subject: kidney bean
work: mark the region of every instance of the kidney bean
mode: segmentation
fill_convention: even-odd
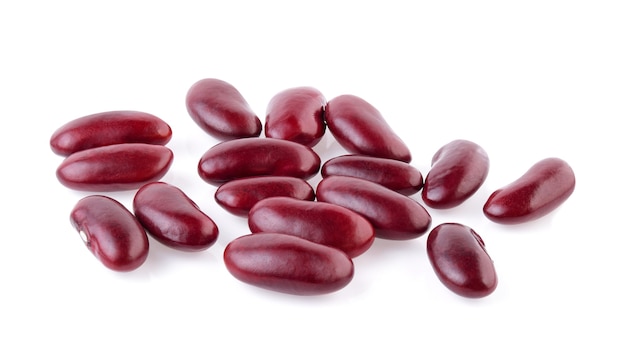
[[[321,180],[318,184],[316,192],[318,201],[327,202],[345,207],[360,214],[370,221],[376,230],[376,237],[395,240],[404,240],[416,238],[426,232],[431,223],[431,216],[423,206],[413,199],[370,181],[353,177],[343,176],[330,176]]]
[[[266,137],[289,140],[295,142],[311,147],[315,146],[323,137],[326,127],[324,119],[324,109],[326,104],[326,100],[322,93],[316,89],[311,87],[297,87],[284,90],[275,95],[270,101],[266,110],[265,133]]]
[[[368,102],[361,98],[353,95],[341,95],[328,101],[325,115],[328,128],[339,144],[352,153],[399,160],[406,162],[411,162],[411,154],[407,146],[391,128],[378,110]]]
[[[64,157],[76,152],[96,147],[125,143],[143,143],[163,145],[167,144],[172,136],[172,131],[169,125],[154,115],[138,111],[108,111],[94,114],[75,119],[62,126],[54,132],[50,140],[50,145],[53,152]]]
[[[374,229],[367,219],[355,212],[344,207],[328,203],[293,199],[288,197],[273,197],[258,201],[250,211],[248,219],[249,228],[253,233],[268,232],[280,233],[294,235],[318,243],[340,249],[351,257],[360,255],[370,248],[375,239]]]
[[[219,185],[227,181],[246,177],[267,175],[280,176],[290,176],[305,179],[309,179],[319,171],[321,159],[311,148],[291,141],[269,138],[246,138],[222,142],[212,147],[202,156],[198,166],[198,173],[204,181],[215,185]]]
[[[196,203],[192,200],[180,189],[172,185],[162,182],[151,182],[141,187],[134,196],[133,205],[135,216],[148,232],[158,241],[172,248],[185,251],[199,251],[207,249],[216,242],[218,235],[218,227],[210,217],[200,210]]]
[[[311,201],[315,199],[314,189],[309,183],[302,179],[294,177],[282,176],[259,176],[257,177],[250,177],[229,181],[219,186],[214,195],[216,202],[226,210],[235,215],[240,216],[247,216],[251,208],[259,201],[271,197],[282,196]]]
[[[77,190],[92,191],[111,191],[135,189],[150,181],[156,181],[165,175],[171,165],[173,158],[173,152],[165,146],[136,143],[127,143],[94,148],[73,153],[64,160],[57,169],[56,174],[59,181],[66,187]]]
[[[427,254],[434,270],[440,281],[453,292],[464,297],[475,298],[485,297],[490,294],[496,289],[498,281],[493,261],[485,250],[484,242],[474,230],[464,225],[456,223],[443,223],[431,230],[427,240]]]
[[[100,195],[92,195],[79,200],[71,212],[70,219],[72,226],[78,231],[87,247],[102,264],[111,270],[124,272],[134,270],[141,266],[147,258],[149,247],[148,239],[144,229],[134,216],[119,202],[109,197]]]
[[[433,208],[442,209],[452,208],[461,204],[476,192],[484,182],[489,170],[489,159],[484,149],[475,143],[467,140],[454,140],[440,148],[432,158],[432,167],[425,179],[422,194],[422,198],[425,204]]]
[[[224,259],[227,270],[237,279],[248,284],[274,291],[297,295],[318,295],[331,293],[343,288],[352,280],[354,273],[354,266],[350,257],[340,250],[291,235],[276,233],[257,233],[236,238],[227,245],[224,252]]]
[[[414,167],[407,163],[401,161],[385,158],[374,157],[362,155],[344,155],[332,158],[324,163],[321,168],[321,174],[323,178],[333,175],[339,175],[356,177],[374,182],[405,195],[410,195],[416,193],[422,188],[423,182],[422,174]]]
[[[187,110],[192,119],[206,132],[217,139],[224,140],[247,137],[256,137],[260,135],[262,128],[262,124],[240,92],[231,84],[215,78],[206,78],[195,83],[188,91],[186,98],[186,104]]]
[[[575,187],[575,176],[571,167],[564,160],[557,158],[547,158],[536,163],[528,171],[515,181],[492,193],[484,205],[483,212],[492,221],[504,224],[517,224],[537,219],[548,214],[565,202],[573,192]]]

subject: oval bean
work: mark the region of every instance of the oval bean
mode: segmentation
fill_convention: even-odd
[[[492,221],[504,224],[517,224],[537,219],[546,215],[554,210],[567,200],[574,190],[575,186],[575,176],[571,167],[564,160],[557,158],[547,158],[536,163],[528,171],[515,181],[492,193],[484,205],[483,212]]]
[[[144,229],[134,216],[119,202],[109,197],[100,195],[92,195],[79,200],[71,212],[70,219],[72,225],[80,234],[86,246],[103,265],[112,270],[124,272],[135,270],[144,263],[148,255],[149,245],[148,239]]]

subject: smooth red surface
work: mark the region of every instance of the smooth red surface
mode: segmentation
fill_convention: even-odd
[[[164,145],[168,143],[172,136],[172,130],[166,122],[151,114],[138,111],[108,111],[94,114],[75,119],[65,124],[55,131],[50,140],[50,145],[53,152],[63,156],[67,156],[73,153],[91,148],[124,143],[142,143]]]
[[[199,251],[207,249],[216,242],[219,231],[217,226],[209,216],[200,210],[196,203],[192,200],[179,188],[163,182],[154,182],[143,185],[136,193],[133,200],[133,209],[136,217],[153,238],[164,244],[175,249],[186,251]]]
[[[431,264],[437,276],[444,285],[453,292],[464,297],[479,298],[489,295],[496,289],[498,281],[493,261],[486,251],[483,240],[474,230],[464,225],[456,223],[443,223],[432,229],[428,236],[427,243],[427,254]]]
[[[319,295],[326,294],[340,290],[350,283],[354,274],[354,266],[350,257],[340,250],[291,235],[276,233],[257,233],[236,238],[227,245],[224,252],[224,259],[227,270],[237,279],[248,284],[274,291],[297,295]]]
[[[219,185],[227,181],[247,177],[268,175],[277,176],[290,176],[305,179],[309,179],[318,172],[321,164],[321,158],[310,148],[292,141],[269,138],[245,138],[222,142],[209,149],[201,158],[198,165],[198,173],[204,181],[215,185]]]
[[[272,197],[260,201],[251,208],[248,218],[249,229],[254,233],[267,232],[281,233],[294,235],[320,244],[327,245],[342,250],[352,258],[360,255],[370,248],[375,238],[374,228],[367,219],[352,210],[333,204],[321,202],[299,200],[287,197]]]
[[[283,139],[299,143],[311,147],[315,146],[321,139],[325,132],[326,126],[324,118],[324,109],[327,101],[320,91],[312,87],[296,87],[284,90],[276,94],[269,102],[266,110],[265,127],[264,132],[267,137]]]
[[[409,195],[416,193],[423,187],[423,178],[421,173],[414,167],[407,163],[398,160],[360,155],[343,155],[331,159],[325,162],[321,168],[321,173],[322,177],[326,177],[334,175],[350,176],[368,180],[377,183],[402,194]]]
[[[431,216],[425,208],[413,199],[370,181],[353,177],[341,176],[331,176],[321,180],[317,187],[316,193],[318,201],[340,205],[356,212],[368,219],[375,229],[377,237],[396,240],[405,240],[417,238],[427,231],[431,223]]]
[[[186,104],[187,110],[192,119],[206,132],[217,139],[226,140],[248,137],[258,137],[262,130],[262,123],[239,91],[230,83],[214,78],[205,78],[192,85],[186,94]]]
[[[136,189],[148,182],[155,181],[164,176],[169,169],[173,160],[173,152],[166,146],[135,143],[129,143],[98,147],[74,153],[66,158],[57,169],[56,174],[59,181],[66,187],[77,190],[90,191],[112,191]]]
[[[251,208],[259,201],[271,197],[282,196],[311,201],[315,199],[315,195],[313,187],[306,181],[300,178],[284,176],[257,176],[233,180],[225,183],[218,187],[214,196],[217,203],[222,207],[231,213],[238,216],[247,216]]]
[[[353,95],[341,95],[328,101],[325,115],[328,128],[339,144],[345,148],[348,152],[352,153],[399,160],[406,162],[411,162],[411,153],[407,146],[392,129],[377,109],[368,102],[361,98]]]
[[[458,206],[474,194],[484,182],[488,174],[489,168],[489,159],[485,150],[476,143],[466,140],[454,140],[440,148],[432,158],[432,167],[425,179],[422,194],[422,199],[427,206],[438,209],[445,209]]]
[[[538,162],[519,178],[513,182],[493,192],[484,205],[483,212],[492,221],[504,224],[517,224],[537,219],[546,215],[554,210],[567,200],[575,189],[575,175],[570,165],[562,159],[556,158],[547,158]]]
[[[102,264],[111,270],[125,272],[134,270],[141,266],[147,258],[149,247],[148,239],[144,229],[131,212],[126,209],[121,203],[109,197],[100,195],[92,195],[79,200],[71,212],[70,219],[72,226],[78,231],[84,233],[86,246]]]

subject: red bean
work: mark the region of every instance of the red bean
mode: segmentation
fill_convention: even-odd
[[[326,127],[324,119],[324,111],[326,100],[322,93],[316,89],[311,87],[297,87],[284,90],[275,95],[270,101],[266,111],[265,133],[266,137],[283,139],[299,143],[311,147],[315,146],[323,137]]]
[[[351,257],[355,257],[367,251],[374,241],[374,229],[368,220],[355,212],[343,207],[328,203],[312,201],[299,200],[287,197],[272,197],[259,201],[250,211],[248,219],[249,228],[253,233],[270,232],[294,235],[317,243],[333,247],[343,251]]]
[[[212,78],[207,78],[196,82],[188,91],[186,98],[186,104],[187,110],[192,119],[206,132],[217,139],[224,140],[247,137],[256,137],[260,135],[262,128],[261,122],[242,95],[234,86],[224,81]]]
[[[219,185],[227,181],[246,177],[267,175],[280,176],[290,176],[305,179],[309,179],[319,171],[321,160],[319,156],[310,148],[291,141],[269,138],[247,138],[222,142],[212,147],[202,156],[198,166],[198,172],[202,179],[211,184]]]
[[[74,153],[66,158],[57,169],[56,175],[59,181],[68,188],[87,191],[112,191],[136,189],[148,182],[157,180],[164,176],[169,169],[173,160],[173,152],[165,146],[136,143],[127,143],[94,148]]]
[[[402,194],[409,195],[416,193],[423,187],[423,178],[420,172],[414,167],[407,163],[401,161],[385,158],[373,157],[361,155],[343,155],[331,159],[324,163],[321,168],[322,177],[327,177],[333,175],[339,175],[356,177],[368,180],[377,183]]]
[[[442,209],[452,208],[461,204],[476,192],[484,182],[489,170],[489,159],[484,149],[475,143],[467,140],[455,140],[440,148],[432,158],[432,168],[426,176],[422,192],[422,198],[426,205],[433,208]]]
[[[135,216],[148,232],[158,241],[172,248],[185,251],[199,251],[207,249],[216,242],[218,235],[218,227],[210,217],[200,210],[196,203],[189,198],[182,190],[172,185],[162,182],[154,182],[143,185],[136,193],[133,202]]]
[[[554,210],[567,200],[574,190],[575,186],[575,176],[571,167],[564,160],[557,158],[547,158],[533,165],[528,171],[515,181],[492,193],[483,207],[484,214],[492,221],[504,224],[517,224],[537,219],[546,215]]]
[[[411,162],[411,155],[407,146],[396,133],[392,130],[379,111],[368,102],[359,97],[351,95],[341,95],[330,100],[326,107],[326,120],[328,128],[339,144],[352,153],[399,160],[406,162]]]
[[[233,276],[242,282],[269,290],[297,295],[317,295],[326,294],[337,291],[343,288],[352,280],[354,273],[354,266],[350,257],[340,250],[291,235],[276,233],[259,233],[240,237],[230,242],[225,249],[224,258],[226,267]]]
[[[172,136],[172,131],[169,125],[159,118],[151,114],[137,111],[109,111],[85,116],[71,121],[62,126],[54,132],[50,140],[50,146],[54,153],[64,156],[80,151],[96,147],[125,143],[144,143],[162,145],[168,144]]]
[[[472,229],[464,225],[456,223],[443,223],[431,230],[427,240],[427,254],[434,270],[440,281],[453,292],[464,297],[475,298],[485,297],[490,294],[496,289],[498,280],[493,262],[485,249],[484,243],[480,236]]]
[[[98,195],[92,195],[79,200],[71,212],[70,220],[72,225],[81,235],[86,246],[103,265],[112,270],[125,272],[134,270],[141,266],[147,258],[149,247],[148,239],[144,229],[134,216],[119,202],[106,196]]]
[[[404,240],[416,238],[426,232],[431,223],[431,217],[425,208],[413,199],[370,181],[353,177],[341,176],[331,176],[321,180],[316,188],[317,199],[322,202],[327,202],[345,207],[360,214],[370,221],[375,228],[377,237],[395,240]]]
[[[247,216],[251,208],[259,201],[271,197],[282,196],[311,201],[315,199],[315,195],[313,187],[303,179],[285,176],[259,176],[233,180],[225,183],[218,187],[214,196],[217,203],[229,212],[238,216]]]

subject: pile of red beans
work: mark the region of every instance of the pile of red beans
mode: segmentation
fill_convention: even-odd
[[[349,284],[354,274],[353,258],[366,252],[377,237],[401,241],[421,237],[432,227],[432,218],[426,208],[411,196],[420,191],[424,205],[434,209],[445,209],[460,205],[477,191],[486,179],[489,168],[489,156],[478,144],[465,140],[455,140],[441,147],[432,158],[431,169],[425,177],[411,165],[411,152],[375,107],[357,96],[342,95],[327,101],[320,91],[311,87],[290,88],[276,94],[268,103],[264,126],[237,89],[228,83],[217,79],[202,79],[187,91],[186,104],[189,115],[205,132],[222,141],[206,151],[199,161],[197,171],[202,180],[217,187],[214,200],[229,213],[247,218],[251,233],[234,239],[226,246],[223,256],[228,271],[240,281],[270,290],[299,295],[317,295],[337,291]],[[70,121],[54,132],[49,143],[53,152],[66,157],[57,169],[57,179],[68,188],[94,192],[136,190],[132,212],[111,197],[97,194],[79,200],[70,214],[71,223],[81,236],[87,247],[104,266],[116,271],[131,271],[142,265],[148,256],[148,235],[167,246],[184,251],[203,251],[215,243],[219,234],[218,225],[178,187],[159,181],[169,171],[174,154],[166,145],[172,137],[170,125],[154,115],[136,111],[112,111],[90,115]],[[427,253],[433,270],[444,285],[458,295],[474,298],[486,297],[496,289],[498,280],[493,263],[480,236],[468,226],[457,223],[444,223],[431,228],[427,240]],[[492,193],[484,205],[483,214],[492,221],[505,224],[523,223],[544,216],[562,204],[574,192],[575,174],[566,162],[557,158],[547,158],[538,162],[516,180]],[[323,162],[312,148],[322,139],[327,129],[348,153]],[[315,190],[308,181],[319,172],[322,177]]]

